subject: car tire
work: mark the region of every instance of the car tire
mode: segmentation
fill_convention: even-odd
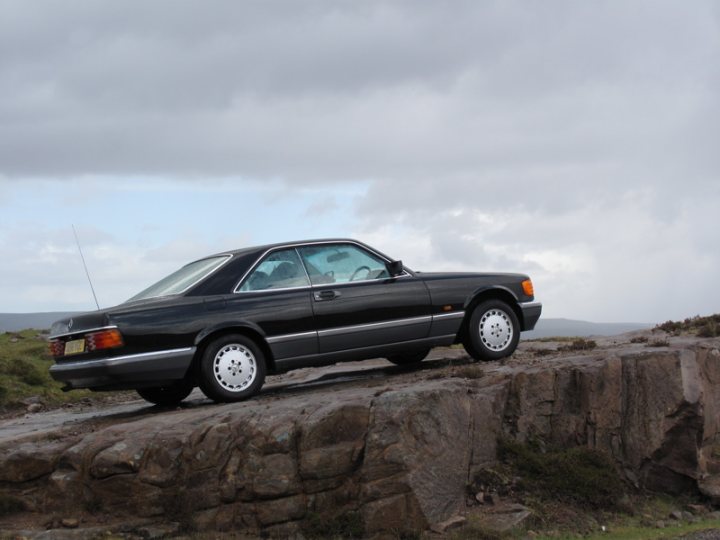
[[[501,300],[489,300],[478,304],[473,311],[469,321],[466,335],[463,344],[467,352],[476,360],[488,361],[500,359],[511,355],[515,350],[518,344],[520,335],[520,327],[518,318],[513,309],[505,302]]]
[[[145,400],[156,405],[163,406],[176,406],[186,398],[192,391],[194,387],[192,381],[188,379],[183,379],[167,385],[158,387],[144,388],[137,389],[136,392]]]
[[[205,349],[199,365],[199,385],[203,393],[210,399],[217,402],[233,402],[243,400],[253,396],[259,391],[264,382],[266,371],[265,360],[263,352],[254,340],[242,334],[229,334],[212,341]]]
[[[388,356],[387,360],[397,365],[407,365],[418,364],[428,356],[430,349],[424,349],[419,351],[404,352]]]

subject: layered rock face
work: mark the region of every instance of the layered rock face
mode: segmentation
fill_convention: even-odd
[[[352,511],[361,515],[367,531],[423,529],[461,512],[466,505],[466,488],[476,472],[495,463],[498,438],[503,436],[561,446],[588,446],[610,453],[627,479],[639,487],[673,493],[699,490],[720,500],[720,343],[716,340],[689,340],[666,348],[611,349],[588,355],[543,359],[535,364],[487,364],[482,377],[468,379],[433,369],[422,376],[393,375],[378,385],[363,384],[293,391],[240,404],[216,405],[154,414],[122,421],[83,435],[59,431],[53,438],[7,444],[0,448],[0,491],[23,501],[29,513],[85,516],[90,522],[94,514],[179,521],[201,530],[245,530],[251,533],[290,534],[311,519],[327,519]]]

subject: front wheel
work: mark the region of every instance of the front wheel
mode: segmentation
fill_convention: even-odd
[[[162,406],[176,406],[186,398],[193,391],[193,384],[190,380],[185,379],[160,387],[142,388],[135,390],[142,398],[151,403]]]
[[[210,343],[203,353],[199,368],[199,385],[204,394],[209,398],[218,402],[232,402],[246,399],[256,394],[263,385],[266,372],[265,360],[262,351],[254,341],[246,336],[239,334],[224,335]]]
[[[520,325],[516,314],[508,304],[500,300],[489,300],[479,304],[474,310],[469,321],[467,332],[464,342],[465,349],[475,360],[497,360],[511,355],[515,350],[518,344],[520,335]]]

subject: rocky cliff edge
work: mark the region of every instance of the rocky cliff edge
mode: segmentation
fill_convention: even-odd
[[[558,447],[585,446],[608,453],[628,484],[666,493],[699,492],[720,503],[720,340],[680,337],[655,342],[627,337],[604,340],[597,349],[583,353],[563,352],[546,344],[525,343],[515,357],[503,363],[473,364],[457,351],[446,351],[446,358],[427,361],[422,369],[409,372],[392,368],[379,377],[340,380],[330,385],[309,385],[268,392],[249,402],[224,405],[208,404],[170,411],[146,410],[140,415],[107,419],[86,429],[74,424],[40,435],[21,437],[0,444],[0,492],[5,499],[16,501],[25,509],[11,518],[0,518],[0,529],[12,528],[20,522],[42,528],[49,516],[78,516],[86,526],[105,521],[182,522],[197,530],[230,530],[286,536],[298,530],[310,519],[330,519],[352,511],[359,515],[368,533],[386,530],[424,529],[463,513],[467,503],[467,488],[478,471],[497,462],[498,441],[504,436],[521,442],[536,440]]]

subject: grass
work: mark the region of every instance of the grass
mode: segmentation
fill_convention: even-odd
[[[597,344],[594,340],[590,340],[582,338],[574,338],[569,344],[559,347],[559,350],[568,351],[581,351],[592,350],[596,348]]]
[[[499,457],[521,479],[518,486],[522,491],[539,498],[554,501],[560,501],[580,507],[594,509],[616,509],[620,501],[627,491],[625,485],[620,478],[611,459],[605,454],[596,450],[584,447],[543,451],[531,445],[525,445],[509,439],[502,439],[499,445]]]
[[[686,319],[682,321],[667,321],[656,326],[655,329],[661,330],[675,335],[679,335],[685,333],[694,334],[700,337],[716,337],[720,336],[720,313],[707,316],[697,316]]]
[[[35,330],[25,330],[20,332],[8,332],[0,334],[0,408],[9,408],[22,406],[22,400],[35,396],[39,397],[45,405],[57,405],[70,401],[81,399],[92,394],[88,391],[74,391],[66,393],[62,392],[62,384],[53,380],[49,374],[49,367],[54,363],[48,351],[47,337],[45,333]]]
[[[693,532],[708,529],[720,528],[720,520],[709,520],[696,523],[674,523],[661,529],[653,527],[634,524],[609,525],[606,531],[598,531],[594,533],[581,535],[579,534],[562,534],[550,536],[546,536],[540,535],[536,537],[539,540],[572,540],[576,539],[591,540],[641,540],[674,539]]]
[[[609,456],[590,448],[580,447],[565,449],[544,448],[540,442],[522,444],[510,439],[500,439],[498,449],[499,463],[495,468],[480,470],[469,487],[469,495],[480,492],[496,494],[504,499],[519,502],[532,509],[533,515],[523,528],[502,534],[483,528],[482,522],[470,518],[466,526],[450,535],[451,540],[498,540],[527,538],[529,530],[534,530],[532,538],[575,539],[622,539],[637,540],[674,538],[701,530],[720,527],[720,520],[710,516],[700,517],[697,522],[675,521],[669,517],[672,512],[700,502],[689,496],[672,498],[668,496],[638,493],[624,483]],[[662,527],[657,527],[657,522],[664,522]]]

